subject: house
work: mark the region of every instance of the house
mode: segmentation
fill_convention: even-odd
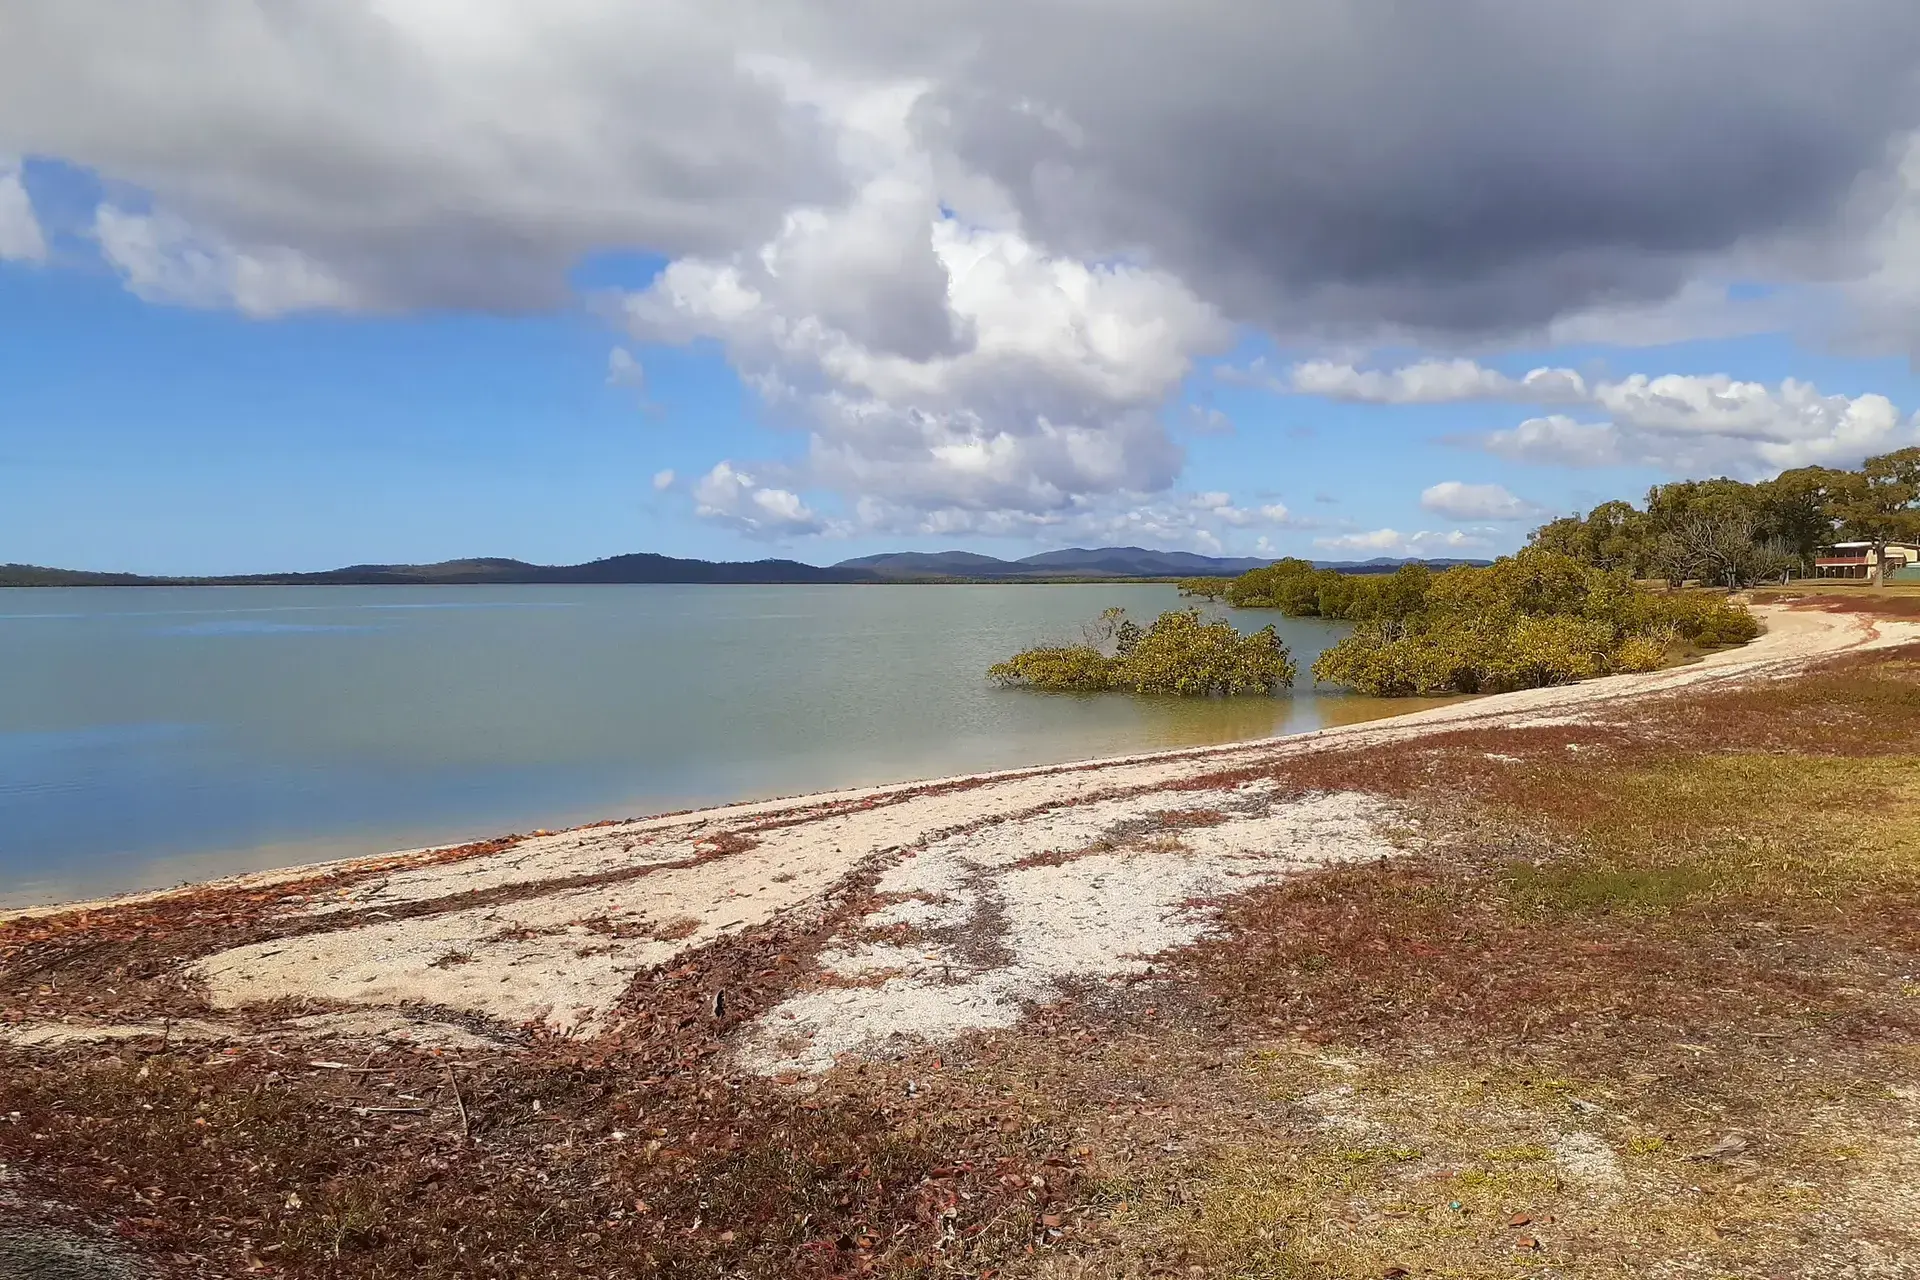
[[[1814,578],[1872,579],[1876,558],[1875,546],[1872,542],[1855,541],[1838,543],[1817,548],[1815,558]],[[1884,548],[1886,560],[1884,577],[1891,578],[1912,566],[1920,570],[1920,548],[1913,544],[1887,543]]]

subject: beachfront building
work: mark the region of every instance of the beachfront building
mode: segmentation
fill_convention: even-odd
[[[1873,578],[1877,555],[1875,544],[1856,540],[1817,548],[1814,564],[1814,577],[1820,578],[1855,579],[1864,580]],[[1885,565],[1885,578],[1891,578],[1910,568],[1920,571],[1920,548],[1912,544],[1890,543],[1884,545]]]

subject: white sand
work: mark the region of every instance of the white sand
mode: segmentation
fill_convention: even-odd
[[[1183,903],[1332,861],[1391,852],[1392,812],[1354,795],[1277,806],[1258,794],[1213,797],[1219,808],[1238,803],[1228,824],[1177,831],[1179,849],[1130,836],[1105,852],[1053,867],[1012,865],[1036,852],[1067,852],[1158,809],[1204,806],[1194,793],[1162,790],[1182,780],[1320,751],[1370,746],[1449,729],[1581,723],[1612,703],[1690,688],[1789,676],[1817,657],[1920,639],[1920,624],[1764,608],[1768,632],[1751,644],[1682,668],[1478,699],[1383,721],[1258,742],[748,804],[537,837],[498,854],[406,870],[284,905],[289,918],[342,917],[337,927],[215,954],[197,966],[218,1009],[284,997],[320,997],[385,1010],[416,1002],[589,1035],[602,1029],[634,976],[722,937],[816,902],[822,892],[862,866],[884,865],[882,888],[901,897],[862,925],[913,924],[939,945],[890,951],[849,936],[826,961],[841,978],[879,983],[797,995],[743,1040],[743,1059],[764,1068],[814,1068],[837,1052],[1007,1023],[1063,981],[1137,973],[1145,956],[1202,935],[1209,917]],[[512,895],[492,906],[449,900],[443,910],[392,920],[358,914],[431,903],[476,890]],[[751,849],[715,856],[719,836],[749,837]],[[291,878],[281,872],[223,882],[263,886]],[[624,877],[584,888],[565,883],[585,875]]]
[[[1105,982],[1146,972],[1150,956],[1200,939],[1216,912],[1193,901],[1232,894],[1306,868],[1391,854],[1392,806],[1352,792],[1277,802],[1268,783],[1255,783],[1228,791],[1193,791],[1095,803],[1030,821],[1010,821],[933,843],[889,868],[876,889],[906,899],[854,923],[821,964],[833,978],[885,975],[878,985],[815,990],[794,996],[759,1018],[742,1039],[740,1063],[765,1074],[823,1070],[842,1053],[869,1053],[1016,1023],[1029,1005],[1058,998],[1063,980]],[[1238,813],[1220,825],[1171,831],[1140,819],[1166,809]],[[858,933],[904,919],[916,921],[927,939],[914,945],[859,944]],[[1048,853],[1071,857],[1056,864],[1020,865]]]

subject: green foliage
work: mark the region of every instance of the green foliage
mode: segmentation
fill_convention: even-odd
[[[1235,607],[1279,607],[1294,616],[1313,616],[1318,612],[1312,601],[1321,572],[1307,562],[1296,558],[1286,558],[1264,568],[1252,570],[1231,581],[1224,592],[1226,601]]]
[[[1586,515],[1557,519],[1533,531],[1531,548],[1563,555],[1593,567],[1638,577],[1659,576],[1674,584],[1693,579],[1734,589],[1808,570],[1817,547],[1843,537],[1879,543],[1920,539],[1920,447],[1869,458],[1858,472],[1810,466],[1787,471],[1766,482],[1747,483],[1724,478],[1675,482],[1649,489],[1644,512],[1618,501],[1601,504]]]
[[[1179,593],[1183,596],[1212,600],[1220,599],[1226,594],[1232,579],[1220,577],[1186,578],[1178,582]]]
[[[1238,608],[1275,608],[1289,616],[1321,617],[1359,621],[1379,620],[1390,625],[1417,611],[1433,575],[1424,565],[1410,564],[1389,575],[1351,575],[1328,569],[1318,569],[1306,561],[1289,557],[1231,580],[1224,592],[1227,603]]]
[[[1486,693],[1563,684],[1617,671],[1644,671],[1659,667],[1682,639],[1703,646],[1744,642],[1758,633],[1758,624],[1746,609],[1724,597],[1695,592],[1654,592],[1631,581],[1624,571],[1603,571],[1565,554],[1531,548],[1486,568],[1458,567],[1430,577],[1416,593],[1414,576],[1376,590],[1370,606],[1376,610],[1353,634],[1325,652],[1312,668],[1317,679],[1376,696]]]
[[[1203,621],[1197,609],[1167,611],[1144,631],[1116,608],[1103,613],[1082,644],[1031,648],[991,667],[988,675],[1001,684],[1049,691],[1090,692],[1113,690],[1193,696],[1261,693],[1270,694],[1291,684],[1297,672],[1289,652],[1271,625],[1244,636],[1225,620]]]
[[[1677,631],[1671,627],[1659,627],[1642,634],[1630,634],[1621,643],[1614,656],[1615,669],[1622,672],[1645,672],[1655,670],[1664,665],[1678,640]]]
[[[1645,629],[1663,624],[1671,627],[1678,637],[1702,647],[1715,647],[1745,643],[1759,634],[1759,623],[1748,610],[1725,597],[1703,592],[1681,592],[1664,595],[1649,593]]]
[[[1119,654],[1118,683],[1136,692],[1190,695],[1268,693],[1292,684],[1296,671],[1288,650],[1271,625],[1244,637],[1224,618],[1203,623],[1197,610],[1164,612],[1129,651]]]
[[[1113,687],[1114,660],[1090,644],[1064,646],[1044,646],[1027,649],[989,668],[989,676],[1004,685],[1021,685],[1041,690],[1071,692],[1101,692]]]

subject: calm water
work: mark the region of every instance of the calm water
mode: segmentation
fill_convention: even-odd
[[[747,798],[1264,736],[1361,716],[1363,701],[1304,688],[1287,697],[1193,700],[1043,695],[991,687],[985,666],[1028,643],[1068,637],[1106,605],[1122,605],[1143,620],[1179,603],[1172,586],[211,588],[0,590],[0,903],[147,887],[230,872]],[[1343,631],[1337,624],[1241,614],[1237,626],[1278,624],[1302,669]]]

